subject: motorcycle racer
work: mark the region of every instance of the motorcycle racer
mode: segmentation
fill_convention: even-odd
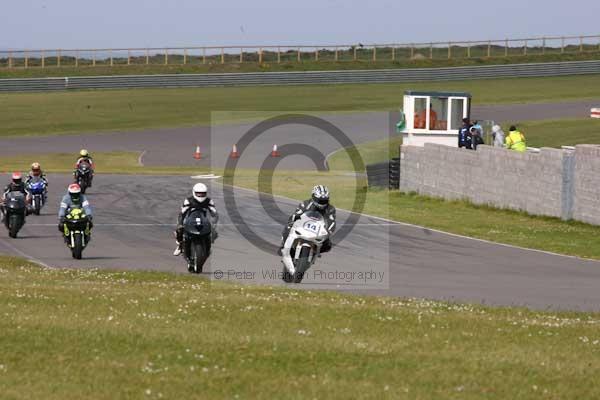
[[[282,233],[282,240],[280,248],[278,252],[280,255],[289,234],[291,228],[296,220],[300,219],[303,214],[308,211],[318,211],[322,216],[327,226],[326,228],[330,234],[334,232],[336,224],[336,209],[330,202],[330,193],[328,188],[323,185],[315,185],[311,194],[311,198],[299,204],[294,213],[290,216],[287,224]],[[331,250],[332,246],[331,240],[327,239],[323,244],[321,250],[321,254]]]
[[[90,229],[93,227],[92,218],[93,217],[92,210],[86,196],[81,193],[81,187],[75,183],[70,185],[69,185],[67,193],[62,198],[58,214],[59,221],[58,230],[62,233],[64,230],[65,217],[72,208],[82,208],[89,219],[89,225]]]
[[[85,162],[89,164],[90,166],[90,172],[89,187],[92,187],[92,183],[94,175],[94,163],[89,153],[86,149],[81,149],[79,155],[79,157],[76,162],[75,166],[75,170],[73,173],[74,178],[76,179],[77,177],[77,170],[79,167],[81,163]]]
[[[175,256],[179,256],[182,252],[182,246],[184,229],[183,224],[185,218],[191,211],[201,209],[207,209],[212,217],[213,221],[211,221],[213,235],[212,239],[213,243],[217,236],[217,231],[218,213],[215,204],[212,199],[207,196],[207,188],[205,184],[201,183],[198,183],[193,186],[192,195],[184,200],[178,219],[177,227],[175,231],[175,234],[177,246],[173,254]]]

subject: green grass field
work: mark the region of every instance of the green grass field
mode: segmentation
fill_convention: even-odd
[[[210,111],[255,111],[259,117],[261,111],[290,111],[353,112],[381,110],[397,110],[401,105],[403,93],[406,89],[425,90],[464,90],[472,93],[476,104],[543,102],[562,101],[600,97],[600,75],[566,77],[519,79],[509,79],[432,83],[331,85],[307,86],[164,89],[109,90],[45,93],[20,93],[0,94],[0,119],[3,123],[0,132],[1,136],[77,133],[210,124]]]
[[[101,399],[130,398],[149,399],[200,398],[205,399],[284,398],[461,399],[554,398],[591,399],[600,397],[600,386],[593,384],[600,371],[599,315],[592,313],[536,312],[523,309],[493,308],[418,300],[363,297],[331,293],[210,282],[194,276],[146,272],[44,269],[14,258],[0,257],[0,390],[3,399]]]
[[[324,61],[322,53],[319,63],[309,59],[314,58],[314,53],[303,53],[303,62],[276,62],[276,55],[260,64],[256,61],[239,63],[239,56],[232,56],[236,61],[221,64],[219,56],[213,57],[203,65],[201,60],[196,60],[194,65],[183,65],[183,56],[170,56],[171,63],[177,63],[181,65],[164,65],[164,57],[153,57],[150,65],[123,65],[127,59],[121,59],[111,67],[105,59],[104,65],[74,67],[74,59],[63,59],[61,67],[56,67],[56,58],[46,60],[47,67],[43,69],[38,66],[42,64],[39,59],[30,60],[30,65],[37,65],[37,67],[24,68],[24,60],[20,58],[19,67],[6,68],[6,59],[0,60],[5,68],[0,68],[0,78],[24,78],[45,77],[88,76],[160,74],[211,73],[253,72],[306,71],[416,68],[445,67],[510,64],[567,61],[595,60],[600,58],[600,52],[590,48],[583,53],[559,54],[515,55],[511,57],[495,57],[487,58],[484,54],[480,57],[447,59],[447,49],[436,49],[435,59],[408,59],[391,61],[391,50],[378,49],[380,61],[372,62],[372,51],[369,50],[355,62],[350,59],[336,62],[333,58]],[[466,48],[454,48],[455,55],[461,53],[466,57]],[[427,54],[430,49],[421,49]],[[137,62],[144,63],[145,59]],[[404,55],[405,59],[411,55]]]

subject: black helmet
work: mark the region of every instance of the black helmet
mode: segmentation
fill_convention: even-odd
[[[312,195],[312,200],[316,207],[320,209],[326,208],[329,204],[329,199],[330,195],[327,187],[323,185],[318,185],[313,188]]]

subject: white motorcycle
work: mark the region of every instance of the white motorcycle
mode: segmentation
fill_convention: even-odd
[[[310,211],[303,214],[299,220],[295,221],[284,244],[282,251],[283,275],[283,280],[288,283],[301,283],[305,273],[316,260],[319,256],[322,245],[329,237],[329,233],[326,227],[325,222],[321,214],[315,211]]]

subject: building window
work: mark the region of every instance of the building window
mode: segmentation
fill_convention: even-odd
[[[451,129],[456,131],[462,127],[462,121],[464,113],[464,99],[451,99]]]
[[[414,100],[414,129],[427,129],[426,121],[427,103],[427,98],[423,97],[415,97]]]

